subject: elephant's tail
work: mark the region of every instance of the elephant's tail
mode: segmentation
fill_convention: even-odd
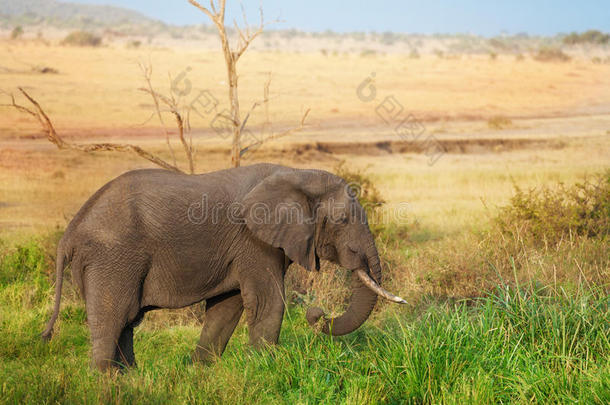
[[[56,264],[56,273],[55,296],[55,300],[53,313],[51,319],[48,321],[46,329],[42,333],[42,339],[46,341],[51,339],[53,332],[53,327],[59,315],[63,278],[63,272],[68,260],[62,241],[61,240],[57,251]]]

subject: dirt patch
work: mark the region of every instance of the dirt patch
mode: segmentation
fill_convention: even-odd
[[[313,152],[320,154],[337,154],[364,155],[377,156],[387,154],[426,153],[433,146],[425,140],[419,141],[407,141],[401,140],[374,142],[317,142],[313,144],[293,145],[288,145],[276,151],[285,154],[294,153],[298,156],[309,155]],[[558,139],[530,139],[524,138],[506,139],[489,138],[491,139],[454,139],[436,140],[436,144],[447,153],[460,154],[495,153],[506,151],[529,149],[562,149],[567,145],[567,141]]]

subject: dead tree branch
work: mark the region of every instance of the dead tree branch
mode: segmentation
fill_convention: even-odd
[[[241,149],[240,154],[242,155],[250,149],[252,148],[277,139],[291,135],[304,129],[306,125],[305,122],[311,110],[312,109],[307,109],[301,119],[299,126],[274,134],[272,134],[257,141]]]
[[[240,131],[243,131],[245,127],[250,116],[256,108],[262,105],[265,105],[265,110],[266,120],[263,126],[262,130],[263,134],[270,123],[269,118],[269,107],[268,109],[270,99],[269,94],[269,89],[271,81],[271,75],[269,75],[268,79],[265,83],[264,88],[264,94],[263,99],[258,101],[254,102],[243,121]]]
[[[192,142],[188,143],[185,138],[184,134],[185,130],[185,125],[183,117],[178,110],[178,106],[176,101],[173,97],[170,98],[154,91],[151,87],[147,88],[140,88],[139,90],[150,94],[155,100],[159,100],[167,106],[169,110],[175,117],[178,128],[178,134],[180,141],[183,146],[189,165],[190,174],[194,174],[195,171],[194,164]],[[159,108],[157,111],[161,115]]]
[[[105,143],[85,144],[71,143],[64,140],[57,133],[50,119],[44,110],[37,101],[26,92],[22,87],[17,88],[29,102],[34,106],[34,110],[21,105],[17,104],[13,95],[11,95],[11,104],[4,105],[14,108],[19,111],[34,116],[39,122],[42,128],[47,134],[48,140],[54,144],[60,149],[68,149],[80,151],[88,153],[100,151],[132,152],[162,168],[176,172],[185,173],[175,165],[169,163],[138,146],[129,144]]]
[[[144,64],[140,63],[139,65],[142,71],[142,73],[147,84],[149,91],[154,103],[155,108],[155,112],[159,121],[163,128],[165,136],[167,146],[171,154],[174,166],[177,166],[176,156],[170,142],[170,135],[169,131],[166,126],[162,115],[160,110],[159,99],[153,89],[151,75],[152,77],[152,65],[145,66]]]

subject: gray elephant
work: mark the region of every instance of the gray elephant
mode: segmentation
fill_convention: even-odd
[[[317,170],[302,170],[268,164],[250,166],[197,175],[185,175],[163,170],[137,170],[126,173],[106,184],[87,201],[70,223],[57,247],[55,304],[53,314],[43,334],[44,339],[50,339],[59,311],[64,267],[71,263],[73,278],[86,302],[87,318],[91,333],[93,365],[102,370],[136,365],[133,347],[133,329],[148,311],[159,308],[179,308],[206,300],[205,324],[193,358],[206,363],[221,355],[244,310],[246,311],[250,343],[255,346],[277,343],[285,307],[284,274],[293,261],[310,270],[318,270],[321,258],[337,263],[353,272],[353,291],[349,307],[342,316],[328,320],[320,308],[310,308],[305,316],[312,326],[323,317],[322,332],[340,336],[354,331],[367,319],[380,295],[397,302],[405,302],[379,287],[382,280],[380,261],[364,210],[350,192],[344,180],[328,172]]]

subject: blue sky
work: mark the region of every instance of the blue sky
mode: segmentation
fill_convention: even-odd
[[[314,0],[302,1],[262,0],[266,19],[271,20],[280,17],[284,22],[275,26],[279,28],[294,28],[306,31],[322,31],[329,29],[340,32],[353,31],[390,31],[412,33],[470,33],[488,36],[498,35],[504,32],[511,34],[523,32],[539,35],[552,35],[557,33],[595,29],[610,32],[610,2],[606,0],[487,0],[429,0],[425,1],[405,0],[381,0],[377,1],[363,0]],[[185,0],[69,0],[73,2],[117,5],[137,10],[151,17],[173,24],[192,24],[207,23],[207,17],[194,8]],[[243,0],[248,14],[254,22],[258,12],[259,1]],[[227,0],[229,17],[240,16],[239,0]],[[199,0],[204,4],[208,4],[209,0]]]

